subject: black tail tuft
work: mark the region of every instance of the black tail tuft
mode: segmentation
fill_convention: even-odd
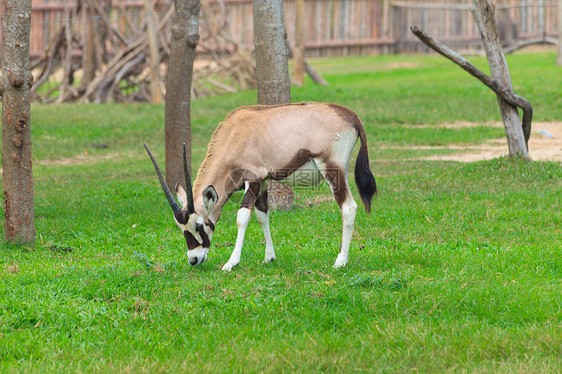
[[[360,148],[356,162],[354,174],[357,187],[367,213],[370,213],[371,209],[371,202],[373,195],[377,193],[377,189],[375,179],[370,169],[368,151],[366,139],[366,135],[362,127],[359,132],[360,142]]]

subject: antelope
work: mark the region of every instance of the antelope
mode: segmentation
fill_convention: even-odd
[[[282,180],[302,171],[317,173],[327,181],[341,211],[343,227],[340,250],[333,267],[344,267],[347,262],[357,208],[348,183],[348,166],[356,141],[361,140],[354,173],[357,187],[366,211],[370,214],[372,196],[377,192],[374,177],[370,169],[366,133],[358,115],[350,109],[339,105],[326,103],[296,103],[282,105],[260,105],[240,107],[234,110],[218,125],[211,138],[206,155],[192,188],[187,162],[185,144],[183,155],[186,190],[178,182],[175,188],[181,207],[174,198],[155,159],[146,144],[143,144],[152,162],[164,193],[172,210],[175,222],[185,237],[189,263],[194,266],[204,262],[207,258],[213,233],[224,206],[235,191],[244,189],[244,195],[237,216],[238,231],[235,246],[229,259],[222,267],[222,271],[230,271],[239,263],[246,229],[253,209],[265,237],[265,251],[264,264],[276,259],[269,226],[266,179]]]

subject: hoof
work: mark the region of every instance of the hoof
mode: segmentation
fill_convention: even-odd
[[[340,268],[342,268],[346,266],[346,263],[340,263],[336,262],[332,267],[335,269]]]
[[[238,263],[233,263],[227,262],[221,269],[222,271],[229,272],[233,269],[232,268],[236,266],[237,264]]]

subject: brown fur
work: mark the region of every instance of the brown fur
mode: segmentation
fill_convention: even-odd
[[[343,179],[342,191],[338,188],[334,192],[340,206],[345,198],[345,177],[343,168],[348,166],[342,158],[350,155],[334,155],[334,142],[342,136],[349,137],[352,130],[361,141],[363,151],[366,152],[366,136],[359,117],[352,111],[340,105],[320,103],[298,103],[268,106],[258,105],[243,107],[233,110],[217,128],[212,136],[205,159],[200,168],[194,187],[195,210],[201,206],[201,191],[209,185],[213,185],[216,189],[219,199],[213,210],[211,221],[216,223],[224,205],[234,191],[243,188],[244,181],[260,183],[267,178],[276,179],[283,179],[312,159],[322,160],[330,170],[339,168],[340,172],[329,171],[325,178],[332,178],[337,187]],[[328,164],[333,160],[339,160],[337,165]],[[368,170],[368,165],[362,165],[362,170]]]

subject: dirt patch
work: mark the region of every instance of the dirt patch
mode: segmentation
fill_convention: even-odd
[[[394,62],[388,63],[384,65],[384,70],[392,70],[404,68],[416,68],[423,67],[424,65],[420,63],[407,60],[406,61],[400,62]]]
[[[105,160],[109,160],[120,157],[120,153],[115,153],[100,155],[93,155],[86,152],[84,154],[80,154],[76,156],[68,158],[63,158],[55,160],[51,160],[47,159],[37,161],[38,164],[47,166],[56,165],[62,165],[66,166],[90,164]]]
[[[529,142],[530,156],[533,160],[562,161],[562,122],[534,122],[532,125],[533,128]],[[508,155],[508,148],[506,138],[500,138],[491,140],[479,145],[465,147],[457,145],[452,145],[441,147],[415,147],[415,149],[433,149],[437,150],[441,149],[456,150],[460,151],[452,154],[436,155],[418,158],[418,160],[438,160],[468,162],[472,162],[492,159]],[[440,127],[454,128],[467,127],[482,126],[482,123],[460,122],[459,123],[436,125]],[[487,123],[486,126],[504,127],[502,123]],[[429,127],[435,127],[437,126],[426,126]]]

